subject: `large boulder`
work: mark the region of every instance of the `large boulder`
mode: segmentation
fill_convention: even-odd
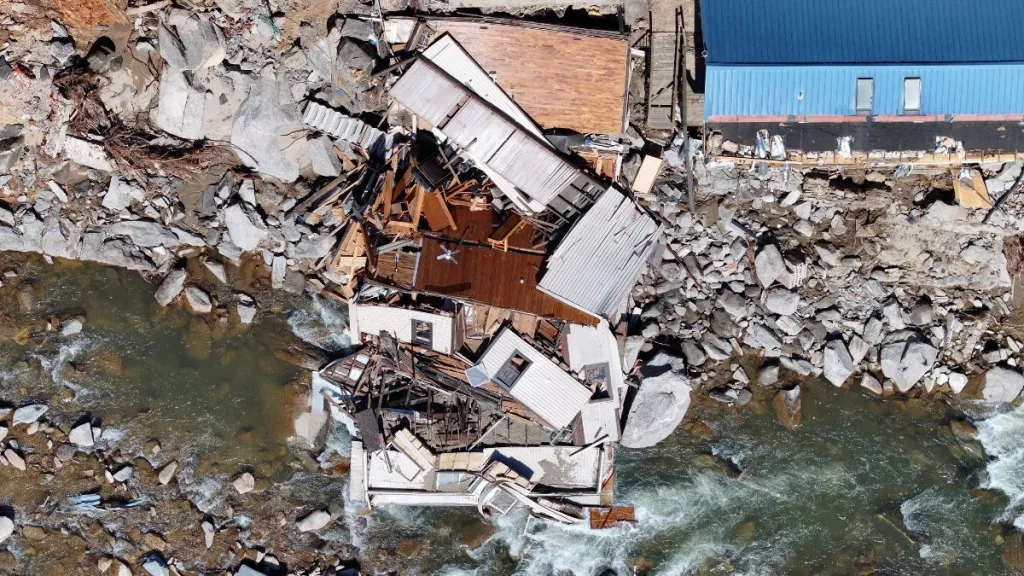
[[[985,374],[981,394],[983,399],[990,402],[1011,402],[1016,399],[1024,386],[1024,376],[1016,370],[1002,366],[992,368]]]
[[[241,204],[236,203],[228,207],[223,214],[232,243],[243,251],[252,251],[256,249],[261,241],[268,235],[268,231],[257,213],[251,209],[247,209]]]
[[[838,387],[843,385],[844,381],[856,370],[856,365],[849,351],[841,339],[835,339],[828,342],[825,346],[823,351],[824,365],[824,376],[829,382]]]
[[[922,335],[915,331],[901,331],[889,336],[888,341],[881,349],[881,362],[883,374],[894,382],[899,392],[904,393],[914,386],[934,365],[937,358],[938,350]]]
[[[294,155],[304,153],[306,149],[304,141],[297,141],[294,134],[302,130],[297,109],[293,104],[283,104],[280,94],[282,86],[275,80],[266,78],[253,85],[247,97],[235,114],[230,140],[239,159],[246,165],[265,175],[273,177],[285,182],[293,182],[299,177],[299,165]]]
[[[197,70],[218,65],[226,56],[226,43],[222,31],[209,19],[194,12],[175,8],[170,11],[158,31],[159,50],[161,56],[170,68],[177,70]]]
[[[768,244],[755,256],[755,269],[758,281],[765,287],[768,287],[786,271],[785,263],[782,255],[778,247],[773,244]]]
[[[630,448],[642,448],[655,445],[671,434],[681,421],[689,406],[691,389],[686,378],[673,371],[667,371],[657,376],[649,377],[644,379],[633,401],[621,439],[621,445]]]

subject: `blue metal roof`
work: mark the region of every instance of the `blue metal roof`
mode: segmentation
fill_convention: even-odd
[[[705,103],[705,118],[713,116],[777,116],[856,115],[856,83],[858,78],[872,78],[874,82],[873,115],[903,115],[903,87],[905,78],[921,78],[921,114],[935,115],[998,114],[1024,114],[1024,64],[990,64],[972,65],[955,64],[951,65],[898,66],[888,65],[862,66],[727,66],[711,65],[707,67]]]
[[[1020,30],[1024,18],[1024,0],[702,0],[700,5],[704,39],[708,64],[852,64],[913,63],[918,64],[1004,62],[1024,62],[1024,41]]]

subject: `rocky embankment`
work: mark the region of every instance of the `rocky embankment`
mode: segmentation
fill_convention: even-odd
[[[638,334],[628,339],[627,356],[656,355],[655,365],[669,365],[679,380],[717,401],[741,407],[757,393],[777,390],[776,410],[787,424],[799,417],[799,381],[817,376],[837,387],[860,388],[874,395],[899,398],[949,395],[980,399],[994,404],[1018,402],[1024,381],[1019,365],[1023,339],[1014,289],[1020,274],[1021,199],[1012,196],[984,222],[987,210],[966,210],[955,203],[949,169],[919,170],[901,178],[895,170],[823,171],[774,168],[760,176],[730,162],[697,157],[696,178],[699,187],[695,213],[689,210],[682,173],[670,174],[644,201],[668,223],[666,248],[633,293],[640,306]],[[993,194],[1009,188],[1020,173],[1020,165],[984,166]],[[650,381],[663,388],[663,376],[645,378],[640,391]]]

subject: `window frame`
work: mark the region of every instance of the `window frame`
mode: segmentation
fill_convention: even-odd
[[[512,354],[505,360],[495,374],[493,379],[496,384],[504,390],[509,391],[515,386],[532,364],[532,362],[528,357],[517,350],[513,350]],[[517,358],[522,361],[514,365],[513,362]],[[508,376],[514,373],[514,377],[509,380]]]
[[[874,95],[874,77],[857,77],[855,85],[855,110],[858,115],[871,115],[873,111]],[[866,108],[861,106],[861,89],[862,83],[866,83],[867,89],[867,96],[868,100]]]
[[[923,83],[921,77],[917,76],[918,77],[904,77],[903,88],[903,113],[910,115],[920,115],[922,100]],[[916,81],[916,93],[917,106],[913,108],[908,107],[908,87],[910,83]]]
[[[433,348],[433,323],[429,321],[413,318],[411,321],[411,343],[418,346],[426,348]],[[430,341],[424,340],[421,336],[421,330],[418,329],[418,326],[426,326],[426,334]]]

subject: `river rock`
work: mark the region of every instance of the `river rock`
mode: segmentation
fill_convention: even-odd
[[[237,203],[228,207],[224,212],[224,218],[232,243],[243,251],[251,251],[256,250],[262,240],[267,236],[268,232],[258,215],[254,214],[252,210],[248,210],[241,204]]]
[[[112,475],[112,479],[117,482],[126,482],[132,477],[134,470],[132,466],[126,465],[118,470],[117,472]]]
[[[911,331],[902,331],[890,336],[890,342],[883,346],[881,353],[881,363],[883,374],[893,381],[899,391],[904,393],[914,386],[934,365],[937,357],[938,351],[919,334]]]
[[[61,335],[66,337],[78,334],[82,332],[84,325],[83,317],[76,317],[63,321],[61,324]]]
[[[784,273],[786,272],[785,263],[778,247],[773,244],[768,244],[760,251],[755,258],[755,268],[758,281],[765,287],[769,286]]]
[[[331,521],[331,515],[326,511],[322,510],[318,510],[308,514],[301,519],[297,520],[296,525],[299,531],[304,533],[306,532],[317,531],[327,526]]]
[[[255,486],[255,481],[253,475],[248,472],[244,472],[231,483],[239,494],[245,494],[251,492]]]
[[[83,448],[89,448],[94,446],[93,430],[90,423],[86,422],[72,429],[68,437],[69,441],[76,446]]]
[[[239,294],[238,296],[239,300],[237,304],[237,311],[241,324],[250,324],[254,321],[257,311],[257,306],[254,299],[245,294]]]
[[[12,421],[12,425],[29,424],[36,422],[40,417],[48,411],[48,406],[40,404],[35,404],[22,407],[15,410]]]
[[[642,448],[652,446],[668,437],[680,423],[690,404],[690,396],[691,388],[687,379],[679,373],[669,371],[657,376],[645,378],[642,382],[631,407],[622,436],[621,445],[630,448]]]
[[[15,525],[12,519],[6,516],[0,516],[0,544],[7,540],[13,533]]]
[[[860,385],[866,389],[877,395],[882,395],[884,390],[880,382],[872,375],[868,373],[865,373],[862,378]]]
[[[958,394],[961,393],[968,383],[968,378],[965,374],[958,372],[951,372],[948,377],[948,382],[947,382],[954,394]]]
[[[823,350],[824,366],[824,376],[829,382],[838,387],[843,385],[844,381],[855,371],[856,366],[851,355],[843,341],[839,339],[833,339],[826,344]]]
[[[214,525],[209,521],[203,521],[201,527],[204,534],[204,543],[206,548],[209,549],[211,548],[213,544],[216,531]]]
[[[184,269],[173,269],[165,278],[156,291],[154,295],[158,303],[162,306],[168,306],[183,290],[187,274]]]
[[[158,475],[158,480],[161,485],[167,485],[174,477],[178,467],[178,463],[176,461],[172,461],[161,469]]]
[[[196,286],[188,286],[185,290],[185,299],[189,309],[194,314],[206,314],[212,311],[213,307],[210,296],[203,290]]]
[[[789,316],[795,314],[799,308],[800,298],[798,294],[784,288],[776,287],[766,291],[764,304],[766,309],[775,314],[785,316]]]
[[[774,396],[773,405],[776,413],[784,427],[790,430],[794,429],[800,424],[802,417],[802,410],[801,389],[799,384],[790,390],[781,390]]]
[[[204,265],[221,283],[228,284],[228,279],[226,269],[222,263],[211,260],[204,260]]]
[[[26,464],[21,455],[17,453],[14,449],[8,448],[3,453],[3,455],[13,467],[21,471],[26,470]]]
[[[990,402],[1011,402],[1016,399],[1024,386],[1024,376],[1016,370],[1002,366],[996,366],[988,371],[985,375],[981,394],[983,399]]]
[[[971,423],[961,420],[954,420],[950,422],[950,429],[956,437],[965,441],[972,441],[977,439],[978,433],[978,429]]]

